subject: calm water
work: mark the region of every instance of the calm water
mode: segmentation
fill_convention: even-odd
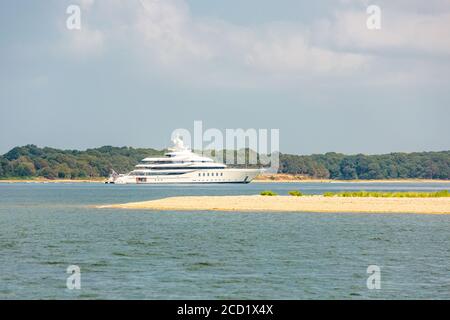
[[[179,195],[256,194],[267,188],[282,193],[295,189],[308,193],[344,190],[405,190],[430,191],[450,188],[450,184],[374,184],[306,183],[197,186],[128,186],[93,184],[0,184],[0,299],[88,299],[92,298],[111,299],[321,299],[390,299],[401,298],[450,299],[450,216],[413,215],[286,213],[161,212],[95,209],[89,206],[95,204],[130,202]],[[66,267],[77,264],[81,269],[81,290],[66,289]],[[378,265],[381,269],[381,290],[368,290],[366,269],[369,265]]]

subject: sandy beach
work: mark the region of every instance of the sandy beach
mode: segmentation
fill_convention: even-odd
[[[307,176],[302,175],[284,174],[264,174],[256,177],[252,182],[261,183],[288,183],[286,182],[295,183],[449,183],[449,180],[427,179],[385,179],[363,180],[358,179],[350,180],[326,179],[317,179],[311,178]]]
[[[357,213],[405,213],[428,214],[450,214],[450,198],[353,198],[314,196],[304,196],[300,197],[284,196],[267,196],[254,195],[250,196],[200,196],[172,197],[149,201],[130,203],[98,206],[98,208],[132,209],[151,210],[196,211],[230,211],[253,212],[321,212],[336,213],[340,212]]]
[[[0,183],[104,183],[106,180],[106,178],[102,178],[82,179],[53,179],[37,178],[35,179],[0,179]]]

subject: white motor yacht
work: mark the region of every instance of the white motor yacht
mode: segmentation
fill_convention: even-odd
[[[127,174],[123,175],[116,175],[111,178],[111,183],[120,184],[130,184],[187,183],[191,184],[200,183],[248,183],[263,171],[262,169],[232,168],[228,168],[225,164],[216,162],[210,158],[197,155],[184,145],[183,141],[179,137],[175,137],[172,141],[175,145],[162,157],[151,157],[143,159],[140,164],[136,165],[135,169]]]

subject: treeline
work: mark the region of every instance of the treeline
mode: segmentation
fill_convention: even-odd
[[[151,149],[106,146],[85,151],[69,150],[62,150],[45,147],[46,148],[40,148],[34,145],[28,145],[21,147],[16,147],[7,153],[0,157],[0,177],[4,178],[23,177],[44,177],[50,179],[62,178],[68,179],[106,177],[109,175],[112,168],[118,172],[129,172],[139,161],[148,156],[162,155],[163,151]]]
[[[351,180],[352,179],[405,179],[409,178],[426,179],[450,179],[450,150],[440,152],[402,153],[394,153],[382,155],[347,155],[336,153],[304,156],[284,154],[280,154],[280,165],[279,172],[306,176],[314,178]],[[165,151],[145,148],[116,147],[106,146],[85,151],[69,150],[62,150],[51,148],[40,148],[34,145],[28,145],[21,147],[17,147],[0,157],[0,178],[31,177],[44,177],[50,179],[62,178],[69,179],[107,177],[112,169],[122,173],[128,172],[145,157],[162,155]]]
[[[353,179],[360,179],[364,180],[373,179],[450,179],[450,151],[443,151],[441,152],[399,153],[395,153],[380,155],[347,155],[336,153],[328,153],[319,155],[301,156],[283,154],[280,158],[280,173],[299,174],[318,178],[352,180]]]

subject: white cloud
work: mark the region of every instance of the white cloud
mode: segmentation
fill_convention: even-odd
[[[433,0],[426,13],[415,13],[414,8],[423,8],[423,2],[414,0],[404,3],[407,9],[402,11],[399,6],[380,0],[382,12],[382,29],[375,31],[366,29],[366,6],[370,1],[340,0],[347,8],[337,12],[331,18],[319,18],[309,26],[295,22],[273,22],[262,25],[247,27],[216,19],[199,18],[192,15],[185,0],[153,0],[96,2],[94,7],[94,0],[81,0],[89,9],[90,21],[108,21],[110,26],[96,29],[83,25],[81,32],[73,32],[68,38],[69,49],[78,54],[90,55],[105,52],[105,47],[117,41],[143,59],[145,64],[177,78],[193,82],[218,83],[223,84],[229,82],[243,84],[258,81],[266,81],[270,78],[285,83],[297,78],[350,76],[355,74],[355,79],[382,83],[384,79],[392,79],[388,82],[410,84],[412,79],[430,75],[426,67],[435,68],[433,57],[438,56],[447,57],[450,53],[450,10],[443,10],[446,0]],[[398,66],[398,55],[410,59],[417,59],[420,63]],[[418,72],[411,76],[415,68]]]
[[[137,20],[133,26],[135,31],[142,36],[142,44],[152,51],[161,62],[169,64],[192,59],[207,59],[211,58],[213,53],[209,43],[201,40],[202,35],[199,26],[191,19],[188,9],[183,2],[169,0],[161,1],[153,0],[149,1],[141,0],[143,10],[139,10],[137,14]]]
[[[150,0],[141,0],[145,10],[143,14],[139,14],[136,30],[144,36],[145,43],[162,62],[175,64],[187,61],[196,60],[232,63],[236,68],[247,67],[280,73],[292,73],[300,71],[319,72],[343,72],[356,69],[366,62],[367,58],[360,54],[341,52],[319,47],[313,46],[306,31],[288,27],[282,27],[274,25],[251,29],[236,26],[222,21],[194,20],[184,2],[169,0],[164,1]]]
[[[279,31],[272,30],[261,38],[249,43],[245,51],[247,54],[247,63],[252,66],[275,72],[283,72],[288,73],[306,71],[317,73],[338,72],[336,73],[351,71],[360,67],[364,64],[368,62],[368,58],[358,54],[347,53],[343,52],[337,52],[316,46],[311,45],[307,37],[300,33],[289,33],[281,30]]]
[[[381,8],[381,30],[369,30],[365,25],[368,15],[364,12],[352,10],[350,11],[343,11],[336,13],[334,21],[323,21],[317,29],[318,35],[329,44],[334,44],[341,48],[348,50],[368,50],[379,55],[385,55],[395,51],[400,51],[406,56],[421,54],[438,55],[450,55],[450,13],[438,13],[433,15],[401,12],[393,11],[388,8]]]

